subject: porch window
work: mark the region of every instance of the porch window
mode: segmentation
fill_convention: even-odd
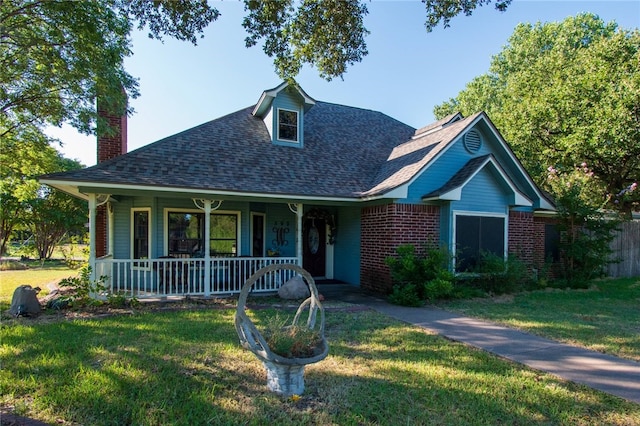
[[[298,142],[298,112],[290,110],[278,109],[278,134],[277,139],[292,142]]]
[[[501,257],[505,257],[505,250],[506,220],[505,216],[482,216],[457,214],[455,217],[455,250],[457,263],[456,268],[456,272],[466,272],[472,270],[479,260],[481,253],[492,253]]]
[[[174,257],[204,257],[205,216],[203,212],[168,211],[167,216],[167,225],[168,245],[167,254]],[[231,212],[211,213],[210,232],[210,256],[236,256],[239,245],[239,213]]]
[[[133,259],[148,259],[150,254],[149,252],[150,242],[150,209],[132,209],[132,255]]]

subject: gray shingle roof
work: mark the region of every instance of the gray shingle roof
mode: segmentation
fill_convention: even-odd
[[[390,169],[387,159],[392,155],[395,147],[411,139],[415,129],[379,112],[318,101],[304,116],[304,149],[274,145],[262,120],[252,115],[252,106],[153,143],[119,157],[82,170],[47,175],[41,179],[61,181],[88,186],[94,184],[163,187],[179,189],[184,188],[206,191],[225,191],[308,196],[357,198],[378,184],[380,169]]]
[[[416,131],[413,138],[407,142],[399,145],[391,152],[386,162],[380,167],[372,186],[362,195],[371,196],[382,194],[408,182],[422,171],[432,160],[473,122],[481,113],[477,113],[469,117],[454,122],[438,129],[433,126],[424,127]],[[425,133],[424,129],[428,127],[430,131]]]

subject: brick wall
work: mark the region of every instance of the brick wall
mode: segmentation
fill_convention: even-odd
[[[552,217],[534,217],[534,246],[533,263],[539,268],[543,268],[547,260],[545,250],[545,224],[557,224],[557,219]],[[550,272],[552,276],[555,269],[559,267],[559,265],[555,265]]]
[[[96,257],[101,257],[107,255],[107,216],[106,205],[102,205],[97,208],[96,213],[95,227],[96,237]]]
[[[509,214],[508,237],[508,252],[515,255],[521,260],[528,264],[532,264],[534,260],[534,255],[537,239],[534,233],[535,231],[533,213],[527,212],[511,211]],[[542,242],[544,246],[544,227],[543,229]]]
[[[380,293],[388,293],[392,287],[390,272],[385,263],[385,258],[394,254],[397,247],[403,244],[412,244],[421,252],[427,243],[439,240],[439,225],[440,212],[439,207],[435,206],[404,204],[388,204],[363,208],[361,213],[362,217],[361,226],[361,287],[365,289]]]
[[[107,109],[98,104],[98,115],[105,120],[109,127],[109,130],[100,130],[97,140],[97,162],[100,163],[117,157],[127,152],[127,118],[126,113],[121,116],[110,113]],[[103,205],[97,208],[95,224],[96,240],[96,257],[100,257],[107,254],[107,217],[106,206]]]

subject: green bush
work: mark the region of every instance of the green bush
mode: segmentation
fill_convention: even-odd
[[[478,264],[473,269],[471,283],[476,287],[490,294],[498,294],[513,293],[527,289],[532,282],[532,278],[525,263],[520,260],[517,256],[510,254],[505,261],[502,257],[491,253],[485,252],[481,254]]]
[[[393,304],[404,306],[414,306],[412,307],[422,306],[424,303],[418,292],[417,287],[411,283],[407,283],[403,285],[398,284],[394,285],[392,292],[388,297],[388,301]]]
[[[424,295],[426,299],[431,301],[451,297],[454,291],[454,284],[455,278],[453,274],[447,271],[442,270],[436,278],[424,284]]]
[[[401,245],[396,250],[396,256],[389,257],[385,260],[390,269],[394,286],[388,301],[392,303],[407,306],[421,306],[425,300],[433,300],[450,296],[453,291],[454,276],[449,271],[450,263],[452,258],[447,249],[443,247],[426,246],[424,255],[417,254],[414,245]]]

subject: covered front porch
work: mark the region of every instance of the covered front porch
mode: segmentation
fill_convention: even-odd
[[[109,255],[95,260],[95,278],[106,287],[108,294],[115,294],[138,299],[194,296],[199,297],[206,297],[239,293],[246,279],[262,267],[274,264],[300,264],[297,257],[268,257],[254,258],[250,257],[190,258],[167,258],[142,260],[114,259]],[[293,276],[293,270],[280,270],[274,273],[263,276],[255,283],[252,291],[258,293],[276,292],[279,287]]]
[[[355,207],[307,205],[283,200],[241,199],[233,198],[218,200],[174,196],[104,195],[89,193],[89,220],[91,280],[95,283],[99,283],[105,294],[121,295],[140,299],[194,296],[207,297],[240,293],[244,281],[263,266],[290,263],[304,267],[317,279],[336,279],[357,284],[359,261],[359,236],[359,209]],[[274,292],[292,276],[292,271],[285,270],[263,277],[254,286],[253,292]],[[96,249],[100,244],[96,230],[96,217],[101,214],[106,218],[106,256],[96,256]],[[336,245],[336,218],[340,213],[351,237]]]

